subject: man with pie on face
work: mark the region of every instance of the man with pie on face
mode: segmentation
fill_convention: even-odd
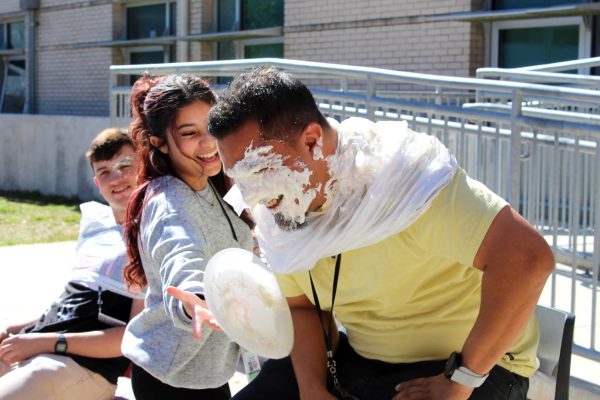
[[[332,399],[336,398],[385,399],[526,399],[529,379],[537,369],[536,351],[539,335],[533,312],[554,262],[550,248],[534,228],[502,199],[482,184],[470,178],[442,143],[430,136],[409,130],[404,122],[374,122],[354,117],[340,123],[322,116],[309,89],[300,81],[271,67],[262,67],[234,79],[208,115],[208,130],[215,136],[226,173],[236,182],[256,221],[256,236],[287,298],[292,313],[295,341],[290,357],[267,361],[258,377],[236,395],[234,399]],[[344,326],[338,333],[335,320]]]

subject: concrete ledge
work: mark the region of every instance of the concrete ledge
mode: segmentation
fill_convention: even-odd
[[[0,114],[0,190],[13,191],[38,191],[44,194],[59,195],[70,197],[78,197],[83,200],[100,199],[92,181],[93,173],[84,154],[92,139],[102,130],[109,127],[110,119],[105,117],[58,116],[14,114]]]

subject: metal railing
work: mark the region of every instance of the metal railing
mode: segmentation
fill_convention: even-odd
[[[496,79],[504,81],[516,81],[524,83],[541,83],[561,87],[575,87],[596,90],[600,90],[600,76],[594,76],[586,74],[591,67],[600,67],[600,57],[518,68],[479,68],[476,72],[476,77],[486,79]],[[531,108],[539,108],[586,114],[598,114],[600,105],[574,103],[570,101],[562,101],[558,99],[544,99],[526,104]],[[485,107],[485,103],[509,103],[511,99],[498,93],[488,92],[478,92],[476,103]],[[579,71],[578,74],[569,73]]]
[[[537,71],[558,72],[563,72],[570,71],[574,69],[578,69],[581,73],[585,73],[584,68],[596,67],[600,66],[600,57],[594,57],[592,58],[566,61],[546,64],[542,64],[538,65],[516,68],[515,70]]]
[[[545,72],[514,69],[494,68],[478,68],[476,74],[476,78],[492,78],[509,81],[551,84],[585,88],[596,90],[600,89],[600,76],[593,76],[553,72]]]
[[[556,271],[551,280],[551,304],[577,314],[578,322],[575,352],[600,361],[598,325],[598,271],[600,260],[600,117],[598,110],[600,91],[580,88],[514,81],[440,76],[343,65],[276,59],[240,60],[111,67],[111,116],[113,125],[127,126],[129,118],[128,97],[130,88],[118,84],[128,76],[148,71],[154,74],[179,73],[192,73],[214,80],[232,77],[261,65],[268,64],[289,72],[306,82],[310,86],[321,109],[326,115],[339,119],[359,115],[374,120],[405,120],[412,129],[434,135],[448,146],[468,173],[505,198],[546,237],[557,258],[568,269]],[[557,288],[556,279],[566,274],[570,283],[569,293]],[[597,82],[597,77],[586,77],[585,82]],[[588,299],[582,304],[582,296]]]

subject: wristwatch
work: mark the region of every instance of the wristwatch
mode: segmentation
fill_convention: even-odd
[[[63,354],[67,352],[68,347],[66,339],[64,335],[60,333],[57,337],[57,340],[55,344],[54,352],[57,354]]]
[[[474,388],[480,387],[489,375],[490,374],[481,375],[476,373],[461,365],[462,363],[462,358],[460,352],[453,352],[448,359],[446,363],[444,374],[448,379],[463,385]]]

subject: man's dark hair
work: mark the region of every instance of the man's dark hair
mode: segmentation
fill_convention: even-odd
[[[244,124],[250,121],[254,121],[258,123],[262,137],[266,139],[281,139],[286,140],[300,133],[302,129],[310,123],[317,123],[323,127],[329,127],[326,119],[318,108],[311,92],[301,81],[268,65],[237,76],[219,97],[217,103],[208,114],[208,130],[215,138],[220,139],[236,131]]]
[[[109,160],[113,158],[121,149],[125,144],[135,148],[132,138],[130,137],[125,129],[115,128],[108,128],[99,133],[92,141],[85,154],[93,168],[93,163],[95,162]]]

